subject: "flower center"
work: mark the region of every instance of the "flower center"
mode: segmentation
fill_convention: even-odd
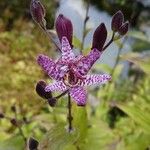
[[[66,74],[65,75],[63,79],[65,84],[70,87],[74,87],[80,84],[81,82],[81,81],[76,75],[76,74],[71,71],[70,71]]]

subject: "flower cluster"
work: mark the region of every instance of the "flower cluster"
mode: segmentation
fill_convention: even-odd
[[[124,16],[122,12],[120,11],[119,11],[115,14],[114,15],[112,19],[111,27],[114,32],[118,32],[119,36],[124,36],[128,31],[129,26],[129,22],[128,21],[124,22]]]
[[[54,60],[45,55],[41,54],[37,57],[37,62],[48,75],[48,76],[54,80],[54,82],[48,85],[43,81],[39,81],[36,87],[37,93],[42,97],[49,100],[48,101],[51,106],[55,106],[55,104],[59,96],[54,98],[51,93],[57,91],[65,93],[68,93],[77,104],[79,106],[85,106],[87,99],[87,93],[85,89],[86,86],[97,85],[105,84],[106,82],[111,80],[111,76],[107,74],[88,74],[91,68],[94,64],[101,56],[104,50],[111,44],[114,39],[115,32],[118,32],[121,36],[125,35],[128,30],[128,22],[124,22],[123,15],[120,10],[113,16],[112,21],[112,25],[113,35],[111,40],[106,44],[107,34],[107,30],[104,23],[101,23],[96,29],[93,35],[93,40],[91,49],[89,53],[85,56],[81,54],[77,56],[73,53],[73,45],[72,41],[73,35],[73,27],[71,21],[62,14],[59,15],[56,20],[55,25],[56,30],[60,44],[60,48],[61,54],[60,58],[58,60]],[[43,18],[45,14],[43,11],[43,6],[41,6],[41,3],[37,3],[37,7],[31,7],[31,13],[37,23],[42,22]],[[34,1],[37,0],[32,0],[31,6]],[[38,12],[36,16],[36,12]]]

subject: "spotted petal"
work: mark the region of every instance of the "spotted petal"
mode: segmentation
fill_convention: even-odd
[[[45,91],[47,92],[51,92],[49,91],[54,92],[59,91],[63,92],[63,91],[67,90],[67,88],[65,84],[61,81],[57,82],[52,83],[45,87]]]
[[[73,51],[72,53],[72,49],[67,38],[64,36],[63,35],[62,39],[61,43],[62,41],[61,45],[62,44],[61,50],[62,54],[61,60],[62,58],[62,62],[63,61],[67,62],[74,59],[75,57]]]
[[[45,55],[42,55],[42,54],[38,56],[37,61],[38,63],[49,76],[56,80],[61,80],[65,73],[66,73],[67,69],[68,68],[64,65],[66,64],[59,63],[55,63],[52,59]]]
[[[73,87],[75,88],[71,88],[70,91],[70,95],[77,104],[79,106],[84,106],[86,103],[87,98],[87,94],[85,90],[85,89],[82,88],[84,87]]]
[[[81,86],[86,86],[95,85],[99,85],[104,84],[109,81],[111,80],[111,76],[106,74],[101,75],[95,74],[93,75],[87,75],[85,80],[84,78],[84,80],[81,84]]]
[[[96,61],[96,60],[100,58],[101,54],[101,52],[95,48],[93,49],[92,49],[88,55],[81,58],[81,59],[77,65],[77,71],[82,75],[86,75]]]
[[[48,75],[52,77],[54,75],[51,74],[54,67],[55,69],[56,65],[54,61],[52,59],[45,55],[40,54],[37,58],[37,61],[38,63]]]

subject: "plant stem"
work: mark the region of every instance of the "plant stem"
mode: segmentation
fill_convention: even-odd
[[[55,45],[58,50],[62,49],[61,48],[61,47],[58,46],[58,43],[57,45],[52,36],[52,34],[51,36],[47,29],[44,25],[38,24],[42,31],[47,35],[50,40],[51,41],[52,41],[54,45]]]
[[[83,26],[83,31],[81,43],[80,52],[82,55],[82,51],[84,47],[85,38],[86,34],[86,25],[89,18],[88,15],[90,3],[90,0],[88,0],[86,9],[86,13]]]
[[[112,36],[109,42],[103,47],[103,51],[114,41],[115,31],[114,33],[113,31]]]
[[[110,76],[113,77],[115,71],[120,59],[119,57],[123,47],[128,38],[127,35],[123,40],[121,44],[118,49],[117,57],[113,68],[112,69],[110,73]],[[107,87],[106,85],[106,92],[108,92],[110,86],[111,86],[111,82],[110,84],[109,83]]]
[[[120,58],[119,57],[124,45],[128,38],[127,35],[123,40],[119,48],[118,49],[117,57],[113,68],[110,74],[112,77],[114,73],[119,62]]]
[[[22,137],[25,143],[26,143],[27,140],[23,132],[22,127],[18,124],[17,123],[17,127],[19,131],[19,133]],[[18,122],[18,118],[17,111],[14,111],[16,121]]]
[[[22,126],[17,126],[19,130],[19,132],[23,139],[26,144],[26,142],[27,140],[25,136],[21,127]]]
[[[67,94],[68,90],[65,91],[59,95],[54,98],[58,99]]]
[[[73,117],[72,116],[71,109],[72,107],[70,94],[68,94],[68,117],[67,117],[69,125],[68,129],[70,133],[72,130],[72,123]]]

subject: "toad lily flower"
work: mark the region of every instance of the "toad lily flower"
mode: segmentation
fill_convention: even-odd
[[[73,99],[77,104],[79,106],[84,106],[86,103],[87,98],[87,94],[85,89],[84,87],[92,85],[100,85],[105,83],[111,79],[110,75],[105,74],[101,75],[98,74],[88,75],[89,70],[90,70],[93,65],[100,57],[102,55],[104,43],[105,43],[107,35],[107,31],[104,24],[103,23],[96,29],[94,33],[93,38],[92,48],[89,54],[85,56],[82,55],[76,56],[73,52],[72,37],[73,29],[71,21],[67,18],[60,14],[56,20],[56,29],[61,46],[61,57],[56,61],[53,60],[47,56],[42,54],[39,55],[37,59],[38,64],[42,67],[42,68],[49,76],[50,77],[55,80],[55,82],[50,84],[45,87],[45,91],[48,92],[54,92],[58,91],[63,92],[68,91],[68,92]]]

